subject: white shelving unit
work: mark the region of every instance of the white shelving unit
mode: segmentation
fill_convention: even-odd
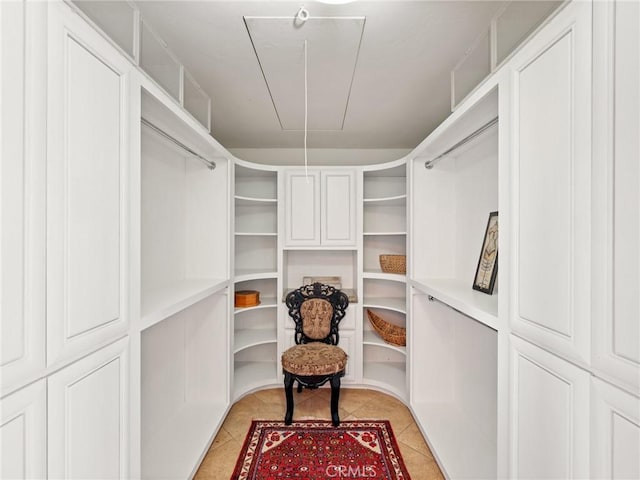
[[[248,164],[240,161],[235,164],[234,187],[234,264],[234,290],[257,290],[260,294],[260,304],[253,307],[235,308],[233,314],[233,352],[234,380],[233,399],[238,398],[251,390],[273,384],[277,381],[276,356],[278,337],[278,267],[278,191],[277,168]]]
[[[472,286],[490,212],[499,211],[499,154],[500,150],[499,122],[468,141],[464,140],[499,116],[499,94],[495,78],[493,85],[487,84],[473,94],[413,152],[410,215],[411,222],[409,276],[411,297],[408,345],[412,367],[410,405],[443,471],[450,478],[495,478],[498,474],[498,415],[500,398],[499,393],[498,343],[500,327],[498,281],[492,296],[475,290]],[[447,156],[439,155],[464,141]],[[425,168],[425,162],[435,160],[431,169]]]
[[[406,328],[406,275],[382,272],[379,261],[379,254],[406,254],[407,234],[407,183],[406,164],[403,159],[392,163],[365,168],[363,172],[363,227],[362,256],[363,260],[362,283],[363,298],[362,307],[362,341],[363,383],[388,391],[405,400],[408,395],[406,359],[406,348],[386,343],[373,329],[368,318],[367,309],[371,311],[385,320]]]

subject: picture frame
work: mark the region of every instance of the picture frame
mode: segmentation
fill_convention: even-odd
[[[473,283],[473,289],[492,296],[497,276],[498,264],[498,231],[499,227],[498,216],[498,211],[490,212],[487,224]]]

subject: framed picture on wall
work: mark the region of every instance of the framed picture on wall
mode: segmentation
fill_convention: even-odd
[[[497,276],[498,262],[498,212],[490,212],[479,258],[473,285],[473,289],[490,295],[493,293],[495,281]]]

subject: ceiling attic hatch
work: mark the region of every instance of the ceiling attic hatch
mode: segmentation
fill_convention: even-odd
[[[308,130],[342,130],[344,126],[365,23],[365,17],[310,17],[304,22],[299,22],[293,17],[257,17],[245,16],[244,21],[282,130],[304,130],[304,43],[307,39],[308,117]]]

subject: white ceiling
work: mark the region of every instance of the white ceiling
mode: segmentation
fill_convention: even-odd
[[[450,71],[479,36],[488,29],[491,18],[505,2],[497,1],[358,1],[342,5],[328,5],[312,1],[145,1],[137,1],[143,16],[153,27],[212,99],[212,135],[227,148],[297,148],[302,146],[302,132],[282,124],[277,112],[285,110],[298,126],[304,110],[303,46],[299,46],[299,55],[291,54],[292,37],[298,41],[305,26],[294,31],[293,18],[303,3],[312,17],[366,17],[358,55],[354,58],[353,31],[343,40],[346,53],[335,49],[340,43],[335,31],[323,35],[320,23],[309,29],[309,128],[323,128],[314,118],[314,107],[320,118],[322,105],[343,109],[343,123],[334,130],[311,130],[308,139],[309,148],[413,148],[450,113]],[[272,22],[260,23],[260,45],[254,49],[244,17],[291,17],[290,28]],[[268,72],[263,73],[256,51],[264,62],[269,61]],[[350,90],[345,97],[344,86],[346,76],[350,77]],[[286,45],[290,49],[280,57],[278,51]],[[340,85],[329,88],[332,82]]]

